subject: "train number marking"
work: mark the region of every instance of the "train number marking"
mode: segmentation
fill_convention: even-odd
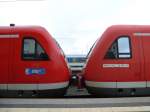
[[[129,68],[129,64],[103,64],[103,68]]]
[[[44,75],[46,72],[47,71],[43,68],[26,68],[25,73],[28,75],[34,75],[35,74],[40,75]]]

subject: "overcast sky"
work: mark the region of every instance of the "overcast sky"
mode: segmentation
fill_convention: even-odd
[[[58,42],[66,54],[87,54],[87,53],[92,45],[96,40],[96,39],[100,37],[104,30],[108,27],[115,24],[150,24],[150,0],[0,0],[0,26],[7,26],[11,23],[15,23],[17,25],[37,25],[44,26]]]

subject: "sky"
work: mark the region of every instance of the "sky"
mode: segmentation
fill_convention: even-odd
[[[39,25],[45,27],[48,31],[58,42],[62,48],[66,55],[86,55],[91,47],[94,43],[102,34],[106,29],[108,27],[112,25],[124,24],[143,25],[150,25],[150,0],[0,0],[0,26],[9,26],[10,23],[15,23],[17,26],[22,25]]]

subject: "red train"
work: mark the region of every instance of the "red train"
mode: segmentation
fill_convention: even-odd
[[[44,96],[42,95],[51,96],[55,96],[64,95],[68,86],[70,78],[70,72],[67,65],[64,55],[62,51],[59,47],[56,42],[52,37],[44,28],[37,26],[31,26],[21,27],[11,26],[9,27],[0,27],[0,96],[2,97],[8,94],[10,96],[30,96],[31,94],[35,96]]]
[[[90,52],[88,56],[88,60],[86,64],[85,68],[83,71],[83,75],[85,82],[85,84],[89,92],[96,95],[109,96],[131,96],[150,95],[150,26],[142,25],[115,25],[110,27],[103,33],[102,37],[97,40]]]

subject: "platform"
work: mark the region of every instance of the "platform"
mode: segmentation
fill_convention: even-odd
[[[126,97],[122,98],[27,98],[17,98],[19,99],[13,98],[1,98],[0,101],[0,108],[92,108],[109,107],[137,107],[146,106],[150,106],[150,97]]]
[[[150,106],[143,106],[139,107],[115,107],[99,108],[0,108],[0,112],[149,112],[150,110]]]
[[[23,98],[25,99],[19,98],[1,98],[0,101],[0,112],[150,112],[150,97],[125,97],[123,98]]]

